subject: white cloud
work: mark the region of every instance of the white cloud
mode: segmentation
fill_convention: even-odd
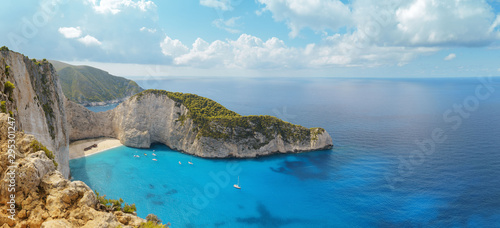
[[[156,7],[155,3],[153,1],[145,0],[134,1],[132,0],[85,0],[89,3],[90,3],[94,10],[99,13],[105,14],[107,13],[116,14],[122,11],[123,8],[129,7],[133,8],[138,9],[141,11],[146,11],[148,10]]]
[[[141,32],[146,31],[150,33],[155,33],[158,31],[155,29],[143,27],[141,28],[140,29]]]
[[[317,0],[313,1],[305,0],[259,0],[257,1],[266,6],[261,11],[257,11],[257,14],[260,14],[264,11],[269,11],[273,14],[273,18],[277,21],[285,21],[285,22],[291,30],[290,35],[292,37],[296,37],[299,33],[301,29],[308,27],[315,30],[320,31],[327,29],[336,30],[342,27],[349,26],[352,24],[351,10],[350,10],[349,6],[343,3],[339,0]]]
[[[168,37],[161,44],[163,55],[174,57],[173,64],[178,65],[202,68],[208,68],[221,67],[229,69],[233,68],[246,69],[289,69],[318,68],[333,66],[356,67],[356,66],[373,67],[383,65],[404,65],[417,56],[436,52],[438,48],[426,47],[414,47],[410,48],[396,47],[384,47],[372,46],[360,47],[352,35],[337,35],[326,38],[322,44],[310,44],[303,48],[287,47],[283,41],[275,37],[264,41],[257,37],[246,34],[242,34],[237,40],[216,41],[209,43],[200,38],[195,41],[190,50],[178,40],[173,40]]]
[[[166,37],[160,44],[160,45],[162,52],[165,56],[176,57],[184,54],[188,52],[189,50],[186,46],[182,44],[179,40],[175,39],[176,40],[169,38],[171,37],[166,36]]]
[[[200,4],[204,6],[213,8],[224,11],[232,10],[233,9],[231,5],[231,0],[200,0]]]
[[[290,29],[290,36],[294,37],[298,35],[301,29],[308,28],[318,31],[338,31],[342,28],[346,28],[348,34],[354,34],[358,30],[357,38],[370,39],[366,41],[373,45],[384,46],[485,46],[496,40],[500,39],[500,15],[496,15],[491,6],[485,1],[465,0],[461,1],[449,0],[415,0],[411,1],[403,0],[380,1],[364,0],[354,0],[347,5],[338,0],[317,0],[313,1],[299,0],[257,0],[265,6],[260,10],[271,12],[275,21],[284,21]]]
[[[391,46],[379,46],[371,44],[367,38],[359,32],[354,32],[351,34],[346,34],[342,35],[338,34],[324,38],[322,45],[311,44],[306,47],[307,58],[311,59],[312,65],[315,65],[319,67],[324,66],[338,65],[343,66],[359,66],[372,67],[384,65],[397,65],[401,66],[406,64],[419,55],[424,55],[434,53],[440,49],[433,47],[413,47]]]
[[[236,22],[241,17],[233,17],[227,20],[224,20],[220,18],[213,21],[212,24],[218,28],[221,29],[225,30],[230,33],[240,33],[240,31],[234,28],[234,27],[238,26]]]
[[[427,45],[444,46],[473,46],[489,44],[498,36],[498,32],[491,28],[494,24],[495,18],[495,14],[490,6],[484,1],[445,1],[423,0],[416,0],[411,4],[399,7],[396,11],[395,16],[397,24],[396,35],[400,35],[401,40],[408,40],[410,45],[416,45],[423,46]]]
[[[456,58],[456,54],[452,53],[450,54],[444,58],[444,60],[448,61]]]
[[[285,22],[289,28],[291,37],[297,37],[302,29],[307,28],[326,34],[321,42],[308,45],[300,50],[299,54],[308,67],[318,67],[335,65],[346,66],[356,66],[405,65],[417,56],[432,54],[444,48],[460,46],[489,46],[500,39],[500,15],[496,15],[490,5],[485,1],[462,0],[464,1],[446,0],[439,1],[433,0],[392,0],[388,1],[354,0],[344,4],[339,0],[317,0],[313,1],[299,0],[258,0],[264,7],[256,11],[258,15],[266,11],[270,12],[275,20]]]
[[[180,41],[174,45],[168,46],[180,46],[182,50],[187,52],[183,55],[179,55],[174,58],[174,64],[178,65],[198,67],[199,68],[212,68],[216,67],[235,68],[257,69],[270,68],[291,68],[298,67],[300,62],[299,58],[299,51],[294,48],[289,48],[285,46],[284,42],[276,38],[272,38],[264,42],[260,39],[254,36],[243,34],[236,40],[231,40],[223,41],[217,40],[211,43],[209,43],[200,38],[194,42],[191,49],[187,49]],[[168,38],[168,43],[173,43],[170,38]],[[162,50],[164,50],[164,46],[162,42]],[[165,56],[169,54],[164,52]]]
[[[185,54],[178,56],[174,59],[174,64],[178,65],[191,66],[202,68],[211,68],[215,67],[236,68],[256,69],[269,68],[293,68],[299,66],[298,51],[294,48],[289,48],[280,40],[276,38],[272,38],[264,42],[260,39],[254,36],[243,34],[236,40],[231,40],[223,41],[217,40],[211,43],[209,43],[200,38],[194,42],[191,49]]]
[[[82,31],[81,31],[80,27],[61,27],[57,30],[66,38],[77,38],[81,36],[82,35]]]
[[[102,44],[99,40],[92,36],[88,35],[84,36],[86,37],[82,37],[77,40],[87,46],[91,46],[95,45],[100,46]]]

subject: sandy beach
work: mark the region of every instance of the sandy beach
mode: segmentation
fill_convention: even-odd
[[[94,154],[102,152],[122,145],[118,139],[108,138],[98,138],[94,139],[91,139],[81,140],[70,143],[69,150],[70,160],[91,155]],[[83,149],[90,146],[97,143],[97,147],[86,151]]]

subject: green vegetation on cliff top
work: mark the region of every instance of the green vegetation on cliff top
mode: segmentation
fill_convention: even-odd
[[[100,205],[98,207],[103,208],[108,211],[122,211],[126,213],[132,213],[136,211],[136,207],[135,204],[129,204],[123,202],[125,201],[121,198],[117,200],[113,199],[109,199],[105,198],[106,196],[107,195],[101,196],[97,190],[94,190]]]
[[[135,94],[144,90],[135,82],[121,77],[114,76],[105,71],[95,68],[87,66],[76,66],[56,61],[50,61],[58,73],[63,92],[67,98],[77,103],[83,104],[91,102],[105,102],[124,98]]]
[[[46,156],[53,161],[54,165],[57,170],[58,164],[55,160],[55,157],[52,151],[49,150],[43,145],[38,141],[37,140],[33,140],[30,144],[30,147],[33,149],[32,152],[36,152],[41,150],[45,152]]]
[[[150,94],[167,96],[178,104],[184,105],[188,110],[188,118],[192,119],[195,125],[195,130],[199,132],[198,136],[227,139],[232,139],[253,138],[256,132],[260,133],[270,140],[273,139],[276,134],[281,136],[286,142],[301,141],[306,141],[311,139],[316,140],[318,135],[325,131],[321,128],[313,128],[309,129],[302,126],[289,123],[272,116],[263,115],[257,116],[242,116],[226,108],[220,104],[210,99],[193,94],[150,89],[135,95],[136,99],[141,99],[145,95]],[[181,115],[178,120],[184,123],[185,116]],[[255,147],[257,148],[269,142],[265,142],[261,145]]]

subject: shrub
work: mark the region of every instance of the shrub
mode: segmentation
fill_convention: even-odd
[[[148,214],[146,218],[147,221],[150,221],[156,224],[163,222],[160,220],[162,219],[157,218],[159,217],[154,214]]]
[[[6,101],[1,101],[0,104],[0,108],[2,112],[3,113],[7,113],[6,106]]]
[[[154,222],[150,221],[148,221],[148,222],[140,224],[139,228],[168,228],[170,224],[164,225],[166,224],[155,224]]]
[[[9,81],[7,81],[4,86],[4,93],[8,94],[12,93],[15,88],[15,85]]]
[[[116,200],[112,199],[108,199],[104,198],[107,196],[101,196],[95,189],[95,193],[101,207],[108,211],[122,211],[126,213],[132,213],[136,211],[136,207],[135,204],[129,205],[126,203],[124,203],[124,200],[120,198],[121,199]],[[125,206],[121,207],[123,203]]]
[[[14,116],[12,111],[9,111],[10,118],[11,117],[13,117]]]
[[[136,211],[136,207],[135,204],[128,205],[126,202],[123,208],[123,212],[128,213],[132,213]]]
[[[9,48],[5,46],[1,46],[3,47],[0,47],[0,51],[9,51]]]
[[[55,157],[52,151],[49,150],[43,145],[38,141],[37,140],[33,140],[30,145],[30,146],[33,150],[33,152],[36,152],[41,150],[44,151],[47,157],[52,160],[56,168],[58,167],[58,163],[55,161]]]
[[[5,73],[8,77],[9,75],[10,66],[8,65],[6,66],[5,67]]]
[[[318,141],[318,135],[324,133],[325,130],[322,128],[311,128],[311,139],[316,141],[317,139]]]
[[[118,211],[122,210],[122,207],[121,206],[124,201],[122,201],[124,200],[120,198],[119,200],[115,200],[111,199],[109,201],[111,204],[112,208],[114,211]]]
[[[100,196],[99,191],[98,193],[95,189],[94,191],[99,202],[100,203],[104,205],[107,205],[108,204],[108,200],[104,197],[106,196]]]
[[[184,115],[178,116],[180,117],[176,120],[181,122],[181,126],[185,125],[184,124],[185,119],[186,121],[186,115],[182,114]]]

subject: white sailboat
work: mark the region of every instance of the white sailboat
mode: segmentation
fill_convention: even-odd
[[[239,175],[238,178],[238,183],[234,185],[233,186],[237,189],[241,189],[241,187],[239,185]]]

